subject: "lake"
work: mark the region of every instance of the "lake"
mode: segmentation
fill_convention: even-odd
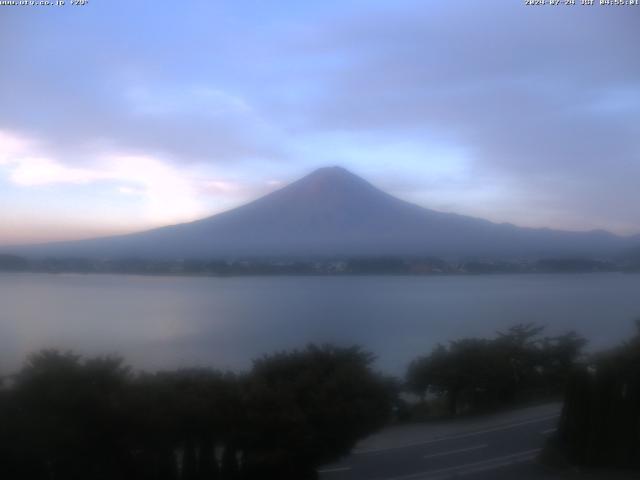
[[[238,370],[249,368],[253,358],[281,349],[302,347],[309,342],[334,342],[342,345],[359,344],[378,355],[377,367],[386,373],[401,374],[412,357],[429,351],[435,344],[466,336],[489,336],[518,322],[536,322],[547,326],[550,335],[573,329],[589,338],[592,350],[614,345],[633,333],[633,320],[640,317],[640,274],[601,273],[597,274],[446,276],[280,277],[157,277],[101,275],[0,274],[0,370],[5,373],[16,369],[27,353],[46,347],[69,348],[84,354],[118,353],[136,367],[151,369],[198,365]]]

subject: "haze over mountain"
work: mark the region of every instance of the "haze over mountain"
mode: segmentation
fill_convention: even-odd
[[[174,259],[191,258],[318,257],[378,255],[464,257],[475,256],[495,257],[602,256],[613,255],[638,242],[638,237],[620,237],[604,231],[575,232],[517,227],[511,224],[498,224],[482,219],[431,210],[403,201],[380,190],[361,178],[340,167],[322,168],[287,186],[243,206],[197,221],[131,234],[87,240],[24,246],[4,250],[30,256],[72,256],[76,257]]]

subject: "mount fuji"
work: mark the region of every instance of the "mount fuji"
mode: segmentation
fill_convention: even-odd
[[[517,227],[511,224],[499,224],[477,218],[427,209],[391,196],[354,174],[340,167],[321,168],[281,189],[240,207],[196,221],[130,234],[77,241],[21,246],[11,250],[22,255],[112,258],[182,259],[189,258],[328,257],[376,255],[464,257],[474,256],[491,257],[606,256],[613,255],[638,242],[638,237],[622,237],[603,231],[577,232]]]

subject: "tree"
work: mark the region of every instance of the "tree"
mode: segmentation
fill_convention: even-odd
[[[346,348],[310,345],[305,350],[266,356],[256,361],[248,381],[247,421],[250,433],[246,440],[246,459],[249,472],[260,472],[259,478],[296,479],[300,480],[316,478],[316,468],[321,464],[333,461],[348,453],[357,440],[380,428],[391,414],[392,395],[385,380],[371,370],[372,355],[356,347]]]
[[[122,395],[128,378],[128,371],[120,359],[105,357],[82,363],[79,355],[48,350],[30,356],[26,364],[15,377],[12,423],[20,434],[16,437],[15,454],[19,464],[14,467],[28,470],[21,473],[21,478],[109,478],[120,473],[118,469],[127,453],[125,446],[118,440],[123,427]]]
[[[542,395],[561,392],[571,369],[577,360],[585,343],[584,339],[573,332],[556,337],[541,337],[544,328],[533,324],[519,324],[497,334],[496,338],[490,339],[467,338],[450,342],[448,346],[437,345],[428,356],[417,357],[409,366],[405,377],[407,389],[425,399],[427,393],[445,397],[449,414],[453,416],[461,412],[491,408]]]
[[[588,367],[576,369],[571,375],[557,434],[551,447],[561,452],[570,463],[600,467],[620,467],[640,470],[640,378],[640,321],[637,321],[637,334],[630,340],[610,351],[595,356]]]
[[[235,375],[202,368],[133,375],[121,359],[113,357],[82,358],[72,353],[46,350],[30,356],[9,389],[0,389],[0,471],[3,477],[29,480],[90,479],[101,480],[248,480],[254,478],[294,479],[299,480],[315,478],[317,466],[347,453],[359,438],[380,427],[390,414],[392,395],[388,380],[371,371],[372,356],[356,348],[318,347],[310,346],[305,350],[266,356],[256,361],[248,375]]]

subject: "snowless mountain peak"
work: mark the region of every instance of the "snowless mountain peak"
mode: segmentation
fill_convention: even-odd
[[[606,233],[576,232],[523,228],[507,224],[496,224],[482,219],[430,210],[396,198],[342,167],[332,166],[318,169],[291,184],[240,207],[198,221],[132,234],[82,241],[24,247],[15,251],[42,256],[79,256],[109,258],[201,258],[205,259],[272,257],[321,257],[367,255],[481,257],[537,257],[571,255],[603,256],[613,254],[629,244],[631,240]]]

